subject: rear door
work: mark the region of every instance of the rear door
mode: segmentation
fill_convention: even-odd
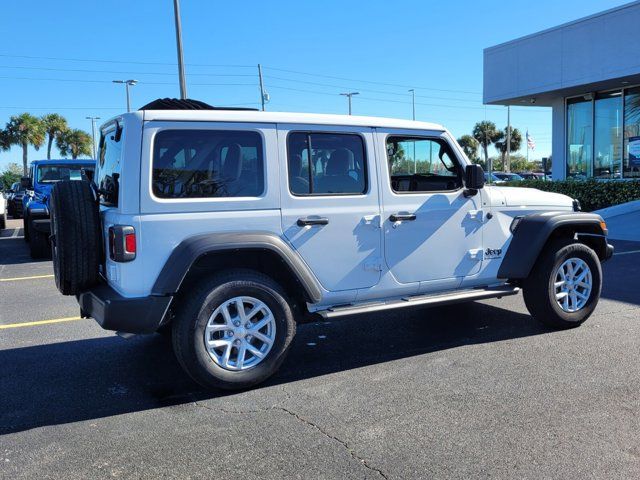
[[[279,125],[278,130],[279,146],[282,169],[281,180],[281,191],[282,225],[285,237],[304,259],[325,289],[329,291],[338,291],[371,287],[379,281],[382,255],[379,222],[380,216],[377,177],[372,129],[366,128],[295,125]]]

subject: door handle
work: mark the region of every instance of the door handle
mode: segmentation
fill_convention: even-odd
[[[398,213],[390,215],[389,220],[393,222],[404,221],[412,221],[416,220],[416,216],[415,214],[403,213]]]
[[[323,217],[302,217],[297,220],[297,225],[301,227],[305,226],[322,225],[326,225],[330,222],[327,218]]]

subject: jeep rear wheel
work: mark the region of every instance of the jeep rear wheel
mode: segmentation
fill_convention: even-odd
[[[523,293],[526,306],[533,317],[547,325],[556,328],[571,328],[582,324],[593,312],[599,300],[602,283],[602,274],[600,262],[594,251],[586,245],[570,239],[556,241],[542,253],[530,276],[525,280]]]
[[[295,333],[296,326],[291,308],[281,287],[267,276],[250,270],[230,270],[205,280],[200,287],[178,302],[173,323],[173,344],[176,355],[181,365],[194,380],[206,388],[239,389],[251,387],[267,379],[278,369],[285,357]]]

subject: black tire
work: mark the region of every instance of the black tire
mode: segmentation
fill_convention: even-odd
[[[174,352],[180,364],[193,379],[205,388],[230,390],[248,388],[262,382],[275,373],[285,358],[295,334],[296,326],[292,310],[283,289],[269,277],[251,270],[229,270],[203,280],[200,285],[178,304],[172,324],[173,328],[172,336]],[[217,364],[209,354],[204,342],[204,332],[210,316],[224,302],[238,296],[249,296],[261,301],[270,309],[275,321],[275,336],[272,347],[262,361],[250,369],[238,371],[228,370]]]
[[[29,220],[26,214],[23,218],[23,238],[24,242],[28,243],[30,241]]]
[[[46,233],[38,231],[31,224],[30,229],[31,233],[29,243],[30,253],[31,259],[41,259],[46,258],[50,255],[51,251],[49,245]]]
[[[524,301],[530,314],[539,321],[548,326],[561,329],[572,328],[581,325],[593,312],[599,300],[602,286],[602,272],[600,262],[595,252],[587,246],[572,239],[562,239],[554,242],[546,248],[541,254],[529,277],[524,281],[523,288]],[[555,283],[555,273],[563,263],[570,258],[579,258],[585,262],[591,271],[592,279],[592,285],[591,292],[584,306],[575,312],[568,312],[562,309],[556,300]]]
[[[1,213],[0,216],[0,230],[2,230],[6,228],[6,215],[5,213]]]
[[[55,184],[52,190],[50,202],[51,216],[51,245],[56,286],[63,295],[75,295],[87,289],[98,282],[99,276],[99,264],[102,250],[101,245],[101,232],[98,205],[96,201],[90,184],[85,181],[62,181]]]

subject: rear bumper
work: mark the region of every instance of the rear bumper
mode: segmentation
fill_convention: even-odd
[[[82,316],[93,317],[103,329],[135,334],[152,333],[157,330],[166,313],[172,298],[171,296],[153,296],[129,298],[122,296],[106,284],[103,284],[77,295],[77,299],[81,309]]]

